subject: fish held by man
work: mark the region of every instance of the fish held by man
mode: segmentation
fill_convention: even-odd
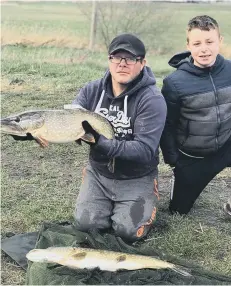
[[[37,110],[27,111],[1,119],[1,132],[5,134],[20,136],[27,136],[27,134],[31,134],[41,147],[47,147],[49,143],[66,143],[74,141],[78,142],[79,138],[87,142],[95,143],[94,135],[86,133],[82,125],[82,121],[87,121],[92,127],[96,131],[104,136],[108,139],[114,139],[114,133],[113,128],[107,119],[97,113],[78,107],[69,108],[64,106],[64,110]],[[109,162],[108,167],[111,172],[114,172],[114,160]]]
[[[1,119],[1,132],[12,135],[25,136],[29,133],[36,139],[41,146],[46,147],[48,142],[57,143],[65,143],[77,140],[81,138],[86,141],[91,142],[95,139],[90,134],[86,134],[81,123],[85,120],[89,122],[95,130],[109,139],[114,138],[114,134],[113,129],[107,119],[96,113],[80,108],[73,109],[53,110],[42,110],[28,111],[24,112]]]
[[[105,250],[98,250],[85,248],[73,247],[50,247],[46,249],[34,249],[29,252],[26,256],[28,260],[35,262],[55,263],[66,266],[70,268],[77,269],[82,269],[86,268],[89,269],[98,268],[102,270],[114,272],[118,270],[135,270],[148,268],[151,269],[171,269],[176,272],[184,276],[192,276],[181,267],[171,263],[149,256],[137,255],[111,251]]]

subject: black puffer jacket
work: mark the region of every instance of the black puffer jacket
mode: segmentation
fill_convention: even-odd
[[[165,78],[163,83],[162,92],[167,103],[168,113],[166,122],[160,145],[162,150],[165,162],[171,165],[175,165],[180,150],[190,155],[194,156],[203,157],[217,151],[225,142],[231,138],[231,61],[225,59],[220,55],[218,55],[215,63],[212,67],[206,68],[200,68],[194,65],[190,52],[184,52],[173,57],[168,64],[178,69]]]

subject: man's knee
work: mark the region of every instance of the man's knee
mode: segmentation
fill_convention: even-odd
[[[134,242],[139,240],[145,237],[148,233],[151,227],[151,225],[143,225],[139,227],[129,227],[120,223],[121,224],[117,225],[113,224],[113,228],[115,232],[115,235],[120,237],[125,241],[130,242]]]
[[[81,231],[89,231],[87,230],[91,229],[93,222],[91,220],[89,212],[87,210],[83,210],[82,212],[75,210],[74,216],[75,224],[76,228]]]
[[[110,223],[107,217],[103,217],[99,214],[95,213],[95,214],[91,211],[87,209],[86,209],[79,211],[75,210],[74,216],[75,224],[76,228],[81,231],[87,231],[93,229],[106,229],[110,227]]]

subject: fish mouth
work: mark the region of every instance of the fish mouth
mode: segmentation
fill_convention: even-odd
[[[46,262],[48,260],[46,256],[43,252],[40,254],[38,253],[42,251],[41,250],[39,251],[36,249],[34,249],[30,251],[26,254],[26,258],[31,261],[36,262]]]

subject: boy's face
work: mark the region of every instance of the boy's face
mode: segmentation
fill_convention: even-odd
[[[219,34],[218,30],[216,29],[212,29],[208,31],[206,31],[195,28],[188,32],[188,40],[187,47],[191,54],[194,60],[194,65],[195,65],[202,68],[208,67],[214,64],[216,60],[216,58],[220,50],[220,47],[222,42],[222,38]]]

